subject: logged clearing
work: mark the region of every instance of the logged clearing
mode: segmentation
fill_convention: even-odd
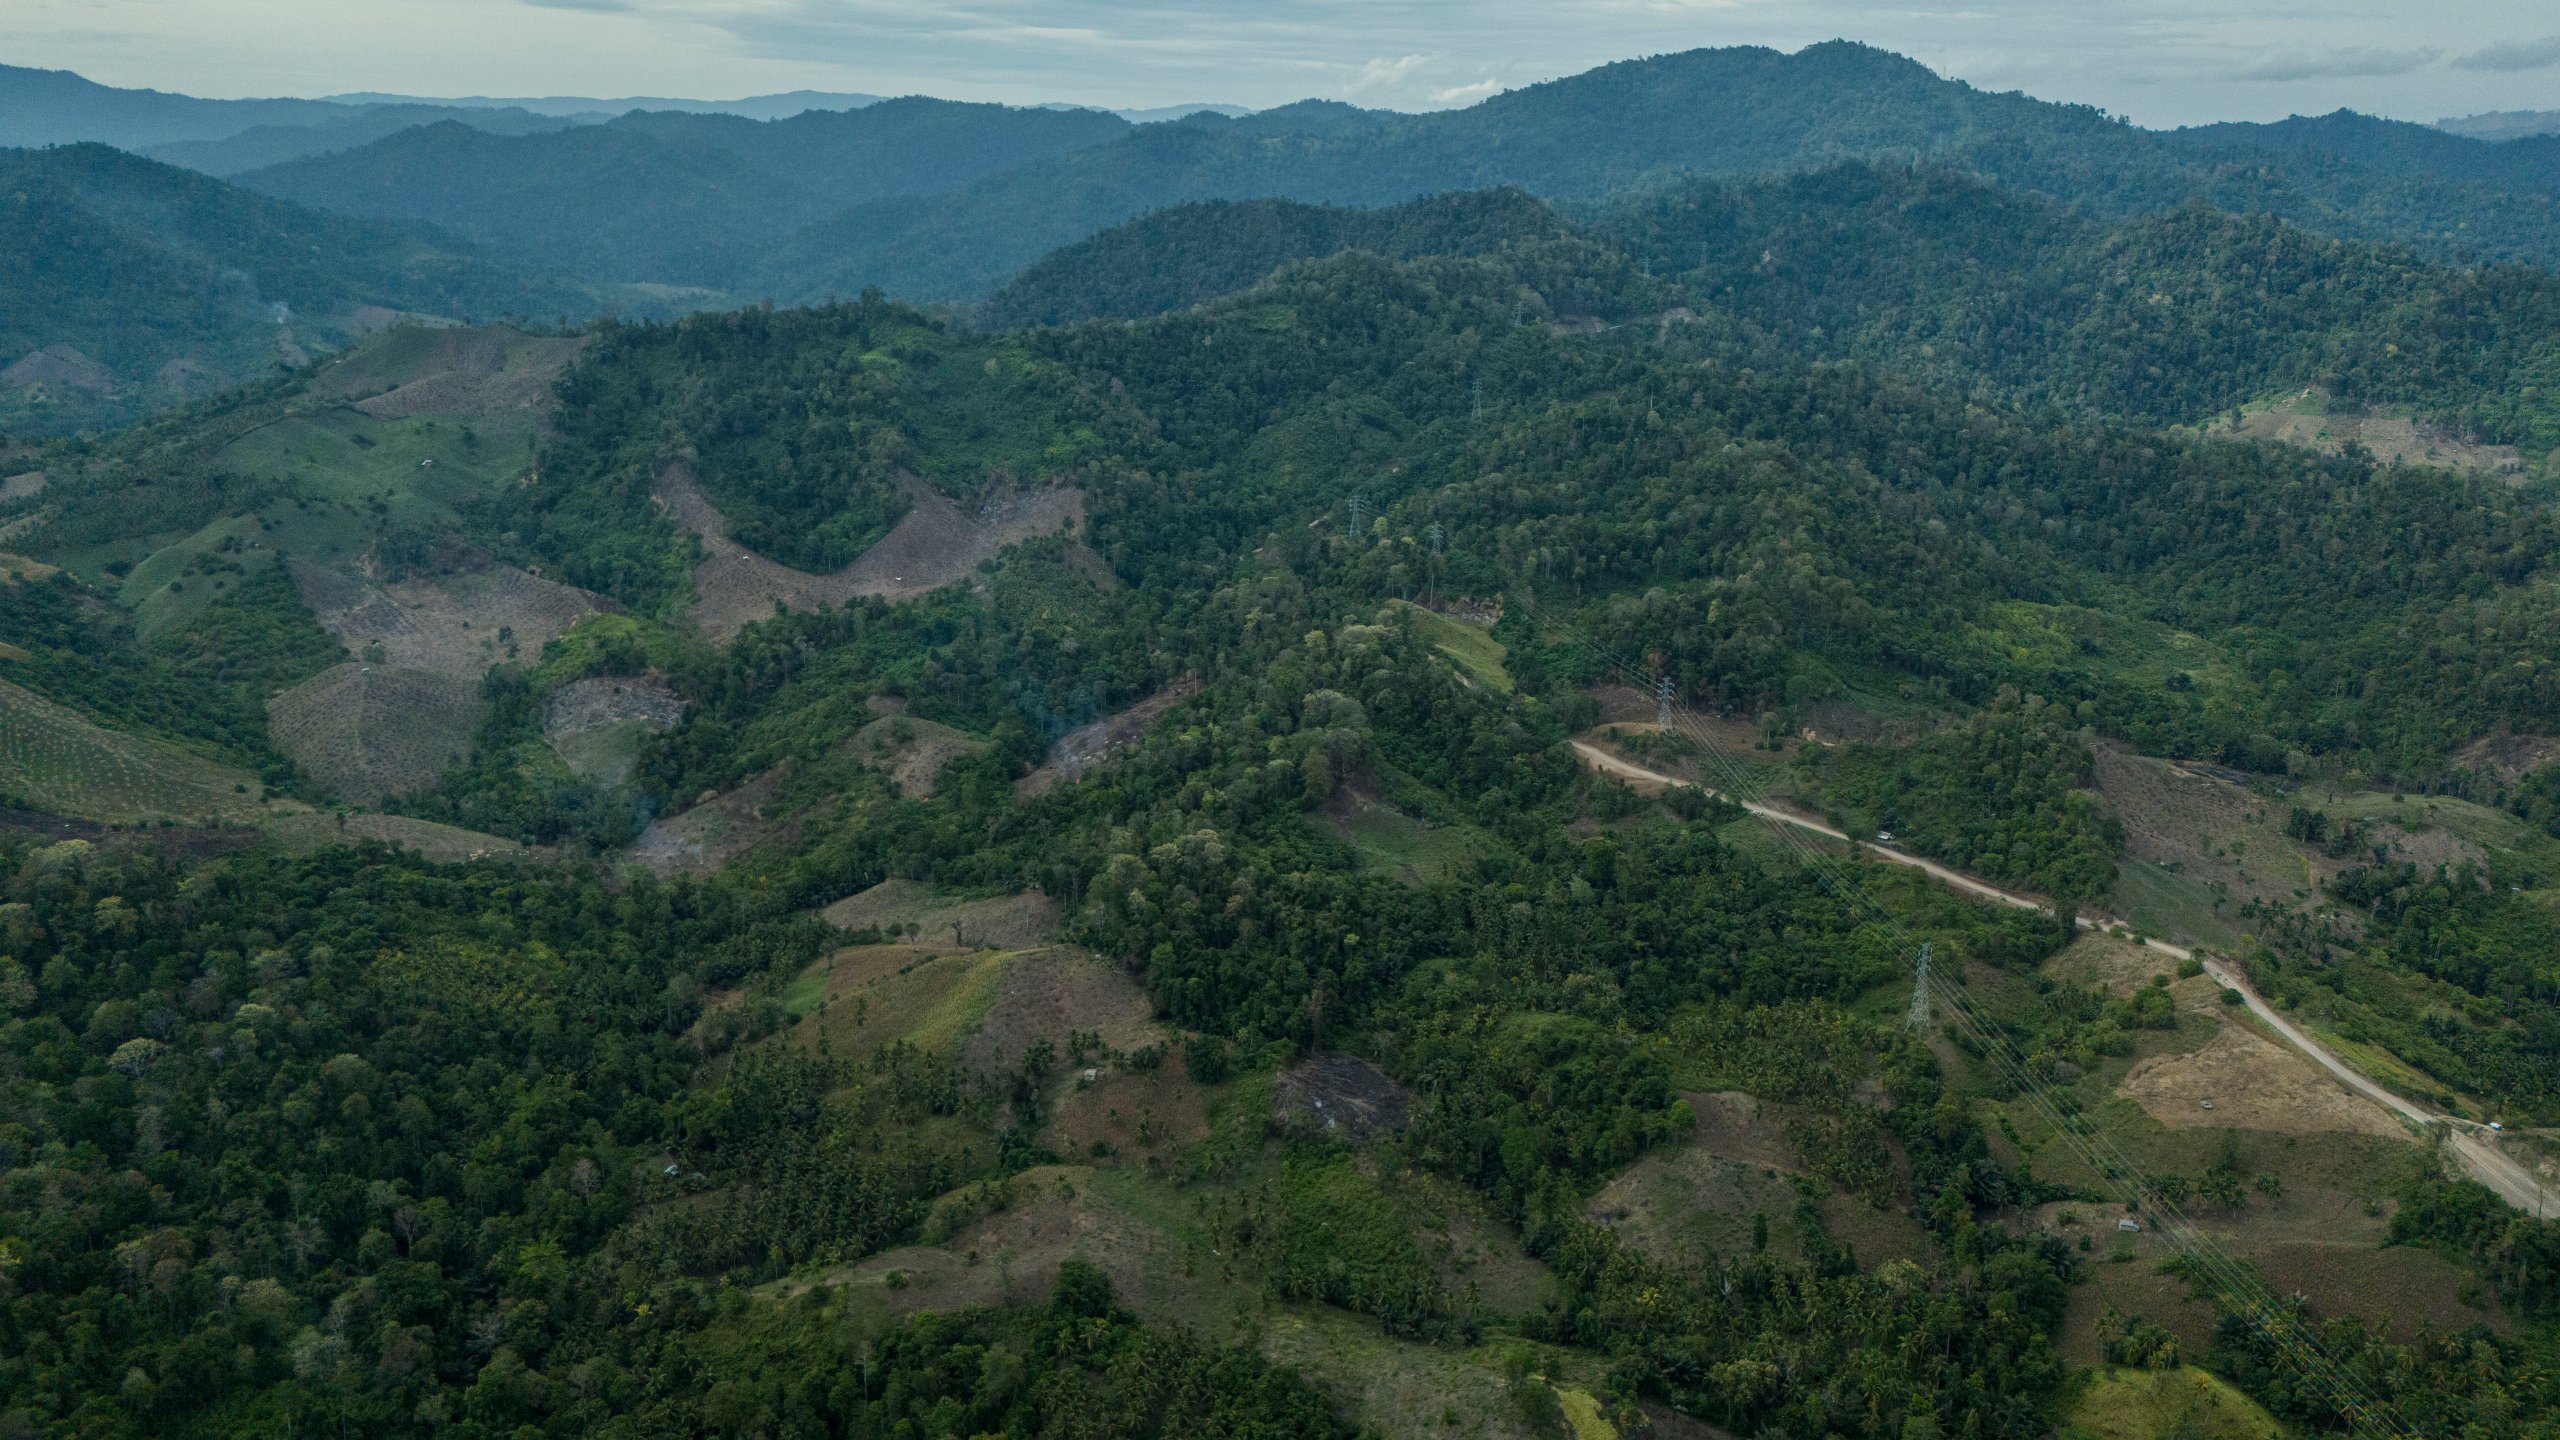
[[[888,775],[893,785],[908,799],[932,799],[940,772],[951,760],[987,749],[987,743],[944,725],[900,715],[875,720],[842,742],[842,753]]]
[[[1318,826],[1349,844],[1367,867],[1390,873],[1409,884],[1419,885],[1457,876],[1474,858],[1490,847],[1487,837],[1470,827],[1434,824],[1395,809],[1380,796],[1373,778],[1362,774],[1345,782],[1314,813]]]
[[[1072,782],[1090,768],[1107,760],[1112,751],[1136,741],[1171,709],[1198,691],[1200,682],[1188,677],[1124,710],[1073,729],[1054,743],[1043,764],[1015,782],[1018,797],[1035,797],[1062,783]]]
[[[2473,740],[2456,749],[2451,758],[2452,765],[2488,775],[2505,784],[2511,784],[2533,771],[2560,762],[2560,738],[2503,732]]]
[[[650,676],[596,676],[573,681],[554,689],[546,699],[542,725],[544,739],[577,777],[609,786],[627,782],[641,743],[649,735],[671,729],[681,718],[685,702],[662,681]]]
[[[770,839],[795,836],[797,828],[769,813],[780,797],[781,772],[771,770],[722,795],[711,797],[680,813],[653,820],[625,853],[625,860],[644,865],[659,878],[709,874]]]
[[[398,667],[438,673],[475,683],[495,664],[528,660],[585,616],[602,609],[595,596],[500,563],[455,575],[369,585],[297,560],[290,568],[298,588],[319,623],[355,655]]]
[[[1274,1118],[1304,1122],[1336,1138],[1356,1142],[1403,1129],[1411,1108],[1411,1093],[1368,1062],[1338,1052],[1313,1055],[1281,1072],[1273,1093]]]
[[[1153,1020],[1153,1006],[1135,980],[1119,967],[1074,946],[1051,946],[1012,953],[1002,961],[983,1017],[961,1046],[960,1062],[973,1071],[991,1071],[1017,1065],[1034,1041],[1047,1040],[1056,1054],[1065,1055],[1074,1031],[1095,1035],[1108,1050],[1127,1052],[1169,1040],[1169,1034]]]
[[[2202,427],[2206,434],[2278,441],[2336,455],[2352,444],[2362,446],[2381,462],[2423,465],[2523,478],[2523,462],[2516,446],[2475,443],[2433,424],[2402,416],[2332,412],[2329,393],[2313,386],[2288,400],[2245,407],[2236,427],[2227,415]]]
[[[33,809],[117,825],[161,820],[244,821],[262,812],[262,784],[255,776],[163,742],[109,730],[64,707],[15,685],[0,680],[0,790]]]
[[[313,778],[352,804],[375,806],[391,796],[431,786],[468,751],[478,723],[480,700],[474,685],[446,674],[346,661],[272,698],[267,705],[272,743]]]
[[[1021,949],[1046,944],[1055,939],[1060,913],[1056,901],[1038,892],[979,899],[940,898],[923,882],[894,878],[827,906],[821,913],[828,922],[848,931],[890,932],[893,927],[916,926],[920,943],[957,949],[982,946],[1000,949]]]
[[[966,510],[936,489],[911,476],[903,477],[911,507],[886,536],[842,570],[822,575],[798,570],[750,551],[730,537],[724,517],[700,489],[688,465],[679,461],[662,470],[652,493],[676,525],[700,537],[703,553],[692,578],[698,600],[686,617],[705,638],[724,644],[748,625],[771,617],[777,610],[809,611],[868,595],[903,601],[962,580],[1008,545],[1062,531],[1080,535],[1084,525],[1082,491],[1066,486],[1000,487]]]
[[[329,367],[314,383],[314,392],[347,398],[359,411],[384,419],[430,415],[461,417],[539,410],[548,405],[558,374],[586,347],[588,336],[534,337],[506,325],[461,328],[400,325],[372,338]]]
[[[2061,1440],[2283,1440],[2285,1432],[2272,1415],[2219,1377],[2191,1365],[2158,1371],[2109,1366],[2083,1377],[2077,1400],[2060,1433]]]
[[[2175,1128],[2263,1130],[2282,1134],[2347,1133],[2409,1139],[2407,1129],[2376,1103],[2355,1094],[2292,1047],[2268,1040],[2239,1023],[2228,1023],[2202,1048],[2182,1054],[2150,1057],[2134,1067],[2119,1088],[2164,1126]]]

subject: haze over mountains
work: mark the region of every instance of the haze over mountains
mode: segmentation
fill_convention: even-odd
[[[2483,141],[2349,113],[2159,133],[1836,45],[1659,55],[1427,116],[1321,101],[1171,119],[909,97],[777,115],[372,98],[333,117],[144,96],[125,138],[0,150],[0,1439],[875,1437],[1124,1440],[1774,1440],[2560,1440],[2560,171],[2548,140]]]
[[[1162,208],[1223,200],[1377,208],[1437,193],[1513,187],[1572,216],[1698,177],[1810,171],[1848,161],[1945,170],[2106,219],[2162,214],[2189,203],[2278,217],[2321,235],[2404,246],[2433,262],[2560,262],[2560,137],[2488,141],[2347,112],[2283,122],[2148,132],[2084,107],[1980,91],[1893,54],[1841,41],[1787,54],[1761,49],[1702,50],[1616,64],[1447,111],[1410,115],[1315,100],[1244,115],[1217,106],[1154,124],[1103,111],[812,92],[601,115],[582,97],[441,102],[366,93],[327,101],[215,101],[98,86],[62,72],[0,70],[0,135],[30,146],[89,138],[232,180],[222,205],[294,238],[172,264],[112,267],[71,254],[41,261],[45,284],[82,299],[9,306],[11,358],[66,345],[90,362],[48,365],[44,406],[0,402],[18,425],[56,426],[157,404],[151,385],[173,361],[210,382],[237,378],[278,301],[304,320],[304,345],[353,332],[356,308],[480,315],[519,308],[577,320],[605,308],[645,315],[765,298],[792,304],[876,287],[898,299],[975,305],[1047,253]],[[199,174],[29,152],[12,163],[78,193],[112,171],[120,205],[156,188],[163,214],[216,203]],[[171,242],[169,228],[118,220],[112,250],[137,255]],[[296,275],[343,274],[323,290],[268,277],[289,248]],[[1234,278],[1242,256],[1220,252],[1202,273]],[[423,287],[406,280],[432,254],[439,279]],[[174,277],[213,265],[219,286]],[[413,258],[386,269],[384,244]]]

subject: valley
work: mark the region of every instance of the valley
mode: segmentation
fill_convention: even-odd
[[[399,105],[237,112],[154,102],[153,161],[96,143],[17,151],[0,212],[47,261],[1,275],[0,552],[0,1435],[1766,1437],[1947,1440],[2560,1436],[2560,414],[2560,309],[2541,149],[2356,117],[2158,132],[1838,44],[1656,55],[1417,115],[1320,102],[1167,120],[906,97],[757,118],[713,109],[415,116]]]

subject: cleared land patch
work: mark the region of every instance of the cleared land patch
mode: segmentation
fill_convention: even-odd
[[[868,595],[902,601],[962,580],[1008,545],[1039,536],[1083,531],[1083,492],[1067,486],[999,487],[966,509],[918,479],[905,477],[911,507],[886,536],[846,567],[824,575],[798,570],[754,553],[730,537],[725,519],[696,483],[689,465],[676,461],[661,472],[652,493],[676,525],[700,537],[703,553],[692,578],[698,599],[686,618],[708,639],[724,644],[746,626],[782,610],[809,611]]]
[[[19,802],[43,811],[115,824],[162,820],[246,820],[261,812],[263,784],[254,776],[172,745],[100,727],[76,712],[15,685],[0,680],[0,784]]]
[[[2219,1377],[2191,1365],[2159,1371],[2109,1366],[2082,1378],[2078,1397],[2061,1432],[2062,1440],[2282,1440],[2285,1432],[2273,1416]]]
[[[684,702],[668,685],[651,676],[593,676],[561,684],[546,697],[542,725],[544,739],[579,778],[615,786],[627,780],[643,738],[672,728],[682,717]]]
[[[931,799],[941,769],[953,759],[985,750],[987,744],[950,727],[901,715],[884,717],[870,723],[844,741],[842,752],[871,768],[884,771],[901,794],[911,799]]]
[[[2279,441],[2335,455],[2355,443],[2383,462],[2433,466],[2522,477],[2522,457],[2515,446],[2475,443],[2433,424],[2405,416],[2333,412],[2329,394],[2313,386],[2288,399],[2245,406],[2236,427],[2227,415],[2202,427],[2207,434]]]
[[[1079,778],[1084,772],[1107,759],[1111,751],[1136,741],[1171,709],[1197,692],[1200,682],[1187,677],[1124,710],[1071,730],[1053,744],[1043,764],[1016,782],[1016,794],[1027,799]]]
[[[2286,1134],[2341,1132],[2407,1139],[2407,1130],[2373,1102],[2351,1092],[2293,1048],[2263,1038],[2239,1024],[2227,1024],[2204,1047],[2182,1055],[2152,1057],[2136,1065],[2120,1089],[2162,1125],[2174,1128],[2260,1130]]]
[[[588,592],[537,577],[500,563],[459,574],[369,586],[316,566],[295,562],[291,574],[318,622],[359,657],[378,651],[382,663],[446,675],[476,683],[492,666],[534,655],[585,616],[602,608]]]
[[[558,375],[586,347],[588,336],[532,337],[505,325],[461,328],[402,326],[361,346],[323,375],[314,389],[348,397],[357,409],[383,419],[424,415],[473,416],[509,411],[533,411],[547,404]]]
[[[681,874],[706,875],[771,839],[795,833],[789,824],[768,813],[781,796],[780,772],[767,772],[724,794],[710,798],[678,814],[653,820],[625,853],[625,859],[642,864],[662,879]]]
[[[827,906],[821,913],[828,922],[846,930],[889,933],[893,927],[916,926],[919,941],[938,946],[1019,949],[1050,943],[1056,935],[1060,912],[1055,901],[1038,892],[979,899],[939,898],[928,885],[913,880],[893,879]]]
[[[346,661],[274,697],[268,704],[270,736],[276,747],[334,793],[354,803],[374,806],[391,796],[429,786],[468,751],[479,718],[480,700],[474,687],[447,674]]]

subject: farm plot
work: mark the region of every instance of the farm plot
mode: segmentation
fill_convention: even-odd
[[[710,798],[680,813],[652,821],[624,854],[626,860],[642,864],[661,879],[680,874],[709,874],[770,839],[785,838],[797,832],[794,826],[769,813],[781,798],[781,774],[775,770],[759,776],[725,794]]]
[[[474,685],[446,674],[346,661],[273,698],[268,705],[270,735],[276,747],[334,793],[354,803],[372,807],[390,796],[429,786],[468,751],[478,720],[480,701]]]
[[[230,822],[249,819],[262,811],[262,784],[256,777],[165,743],[102,728],[69,709],[0,680],[0,789],[25,806],[70,817],[121,824],[166,820]]]
[[[602,608],[591,594],[498,563],[457,575],[370,586],[316,566],[295,562],[291,568],[296,583],[319,623],[356,655],[396,667],[426,671],[475,683],[494,665],[531,657],[585,616]]]
[[[2332,411],[2332,396],[2313,386],[2288,399],[2244,407],[2236,427],[2227,416],[2203,426],[2205,433],[2273,440],[2336,455],[2351,444],[2360,445],[2382,462],[2424,465],[2522,478],[2524,465],[2516,446],[2475,443],[2443,428],[2405,416]]]
[[[846,930],[888,934],[912,926],[919,942],[958,949],[975,945],[1004,949],[1019,949],[1046,944],[1055,938],[1060,914],[1056,901],[1037,892],[980,899],[957,899],[937,896],[930,887],[912,880],[892,879],[828,906],[821,913],[828,922]]]

